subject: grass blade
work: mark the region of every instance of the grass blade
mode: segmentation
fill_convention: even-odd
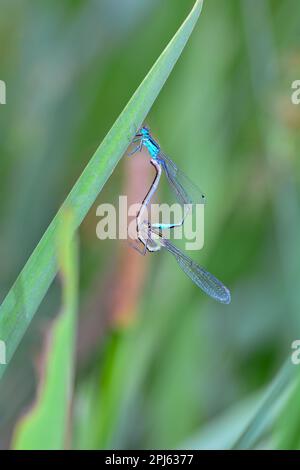
[[[45,344],[45,349],[39,369],[39,390],[36,401],[30,411],[21,419],[16,428],[13,447],[19,450],[58,450],[66,448],[69,425],[70,405],[72,400],[76,334],[78,302],[78,251],[77,240],[72,237],[72,212],[66,212],[62,218],[59,230],[59,237],[57,245],[59,269],[61,276],[63,291],[63,303],[62,310],[47,333]]]
[[[141,125],[178,59],[196,23],[202,8],[203,0],[197,0],[191,12],[156,62],[135,93],[97,150],[65,201],[62,208],[69,207],[74,215],[72,230],[75,231],[79,226],[131,141],[137,128]],[[0,338],[6,342],[8,363],[11,358],[54,278],[57,272],[57,263],[55,249],[55,241],[57,234],[60,211],[53,220],[11,289],[0,308]],[[0,366],[0,378],[3,374],[6,366]]]
[[[258,409],[232,448],[238,450],[253,449],[269,430],[271,425],[277,418],[291,388],[294,384],[296,376],[296,367],[291,362],[290,357],[283,366],[267,390]]]

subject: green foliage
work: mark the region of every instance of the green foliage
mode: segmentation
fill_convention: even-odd
[[[300,220],[299,215],[300,185],[299,135],[300,107],[291,104],[291,82],[299,78],[299,4],[294,0],[254,1],[227,0],[221,10],[219,0],[205,1],[199,24],[146,120],[166,153],[204,190],[207,196],[204,250],[190,254],[232,289],[231,306],[218,305],[203,295],[186,278],[166,252],[138,260],[139,295],[131,305],[132,325],[111,331],[111,304],[128,305],[124,288],[120,297],[119,285],[129,282],[132,266],[123,267],[125,249],[116,241],[98,241],[95,235],[96,217],[93,202],[101,189],[97,202],[116,203],[119,193],[128,194],[141,174],[129,175],[128,160],[124,158],[112,173],[108,185],[103,185],[152,103],[165,77],[154,78],[151,100],[138,108],[139,116],[116,122],[123,128],[121,141],[105,139],[107,152],[84,172],[86,184],[71,194],[82,196],[75,209],[76,228],[80,224],[81,259],[79,292],[81,319],[78,342],[88,348],[88,358],[80,358],[76,376],[72,446],[76,448],[214,448],[298,448],[298,419],[295,380],[297,368],[288,364],[293,340],[299,339]],[[1,78],[7,82],[8,101],[0,112],[1,192],[0,292],[3,299],[95,149],[110,128],[192,6],[192,0],[149,0],[45,2],[2,2],[0,21]],[[43,252],[43,269],[34,270],[38,280],[26,277],[26,283],[15,300],[10,293],[0,317],[0,329],[10,341],[9,359],[19,340],[23,338],[0,384],[0,447],[8,446],[9,432],[34,395],[35,385],[31,370],[32,357],[41,337],[40,327],[59,310],[58,287],[55,283],[47,290],[56,270],[52,249]],[[183,31],[190,31],[196,11],[175,38],[179,53]],[[171,200],[162,180],[160,201]],[[29,316],[23,316],[24,301]],[[95,324],[89,324],[90,314]]]
[[[47,334],[45,345],[44,357],[39,366],[39,381],[38,394],[35,402],[30,410],[16,426],[13,449],[22,450],[55,450],[63,449],[68,445],[71,407],[73,393],[75,348],[77,330],[78,288],[78,252],[77,241],[73,237],[73,215],[71,211],[61,213],[58,229],[58,238],[56,242],[58,254],[58,265],[63,289],[62,296],[62,311],[56,319]]]
[[[53,220],[8,294],[0,308],[0,336],[7,346],[7,360],[10,361],[15,350],[52,282],[57,271],[57,265],[55,253],[55,240],[57,236],[58,222],[61,213],[66,207],[71,209],[74,214],[73,231],[77,230],[101,190],[147,115],[154,101],[165,82],[182,51],[194,27],[202,7],[202,1],[198,0],[189,16],[168,45],[141,84],[95,153],[66,199],[61,210]],[[0,370],[0,374],[3,375],[4,365]]]

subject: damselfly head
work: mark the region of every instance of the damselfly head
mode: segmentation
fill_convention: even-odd
[[[136,135],[138,137],[148,137],[150,134],[150,129],[145,126],[144,126],[141,128],[140,129]]]

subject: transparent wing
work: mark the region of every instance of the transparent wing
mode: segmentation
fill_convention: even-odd
[[[184,254],[168,240],[163,237],[160,241],[161,245],[169,251],[176,259],[178,263],[184,272],[189,276],[191,280],[207,294],[214,299],[220,302],[225,304],[229,304],[231,300],[230,290],[222,284],[217,278],[200,266]]]
[[[201,189],[190,180],[176,165],[171,159],[164,154],[165,153],[160,152],[157,158],[161,162],[171,187],[177,198],[182,204],[201,204],[205,203],[205,196]]]

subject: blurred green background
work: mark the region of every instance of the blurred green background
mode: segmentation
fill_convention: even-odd
[[[253,409],[253,402],[291,353],[291,341],[300,338],[300,277],[299,146],[300,108],[291,103],[291,83],[300,77],[299,1],[293,0],[210,0],[205,2],[201,17],[185,50],[147,119],[153,133],[173,160],[204,189],[208,200],[205,212],[205,245],[203,251],[191,255],[232,289],[232,302],[230,306],[216,304],[193,285],[167,253],[142,258],[118,241],[98,241],[95,234],[97,205],[104,202],[117,203],[119,194],[129,194],[135,177],[132,161],[124,157],[80,229],[80,314],[77,362],[70,441],[73,448],[160,448],[226,446],[226,439],[232,430],[245,424]],[[0,0],[0,79],[7,83],[7,104],[0,107],[0,221],[0,294],[3,299],[65,197],[114,121],[193,5],[193,1],[171,0],[80,0],[50,1]],[[0,394],[0,447],[8,448],[15,423],[36,395],[35,359],[41,351],[43,334],[60,307],[60,287],[56,281],[48,293],[1,383]],[[277,447],[275,424],[268,436],[265,447]],[[160,199],[168,193],[165,184]]]

